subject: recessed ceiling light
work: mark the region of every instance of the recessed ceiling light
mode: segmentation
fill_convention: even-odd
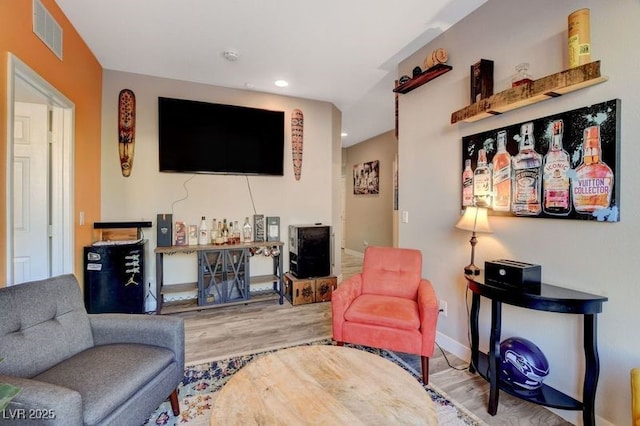
[[[287,81],[283,80],[276,80],[274,84],[279,87],[287,87],[289,83]]]
[[[347,134],[349,133],[343,132],[341,133],[341,137],[345,137],[349,135]]]

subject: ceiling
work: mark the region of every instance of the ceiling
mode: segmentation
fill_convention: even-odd
[[[59,5],[96,57],[104,69],[121,71],[331,102],[342,111],[343,143],[346,147],[392,129],[394,125],[394,85],[397,64],[474,10],[487,0],[328,0],[316,1],[294,0],[55,0]],[[237,60],[231,61],[224,58],[223,51],[237,52]],[[288,81],[289,86],[281,88],[273,85],[279,78]]]

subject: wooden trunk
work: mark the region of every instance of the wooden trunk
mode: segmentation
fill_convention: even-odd
[[[323,302],[331,300],[332,291],[336,289],[337,285],[337,278],[333,276],[318,278],[315,281],[315,302]]]
[[[315,279],[298,279],[294,277],[289,273],[284,274],[285,295],[290,302],[294,305],[308,304],[315,302]]]

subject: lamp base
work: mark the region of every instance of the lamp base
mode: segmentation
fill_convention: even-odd
[[[464,271],[466,275],[479,275],[480,273],[480,268],[473,264],[470,264],[464,268]]]

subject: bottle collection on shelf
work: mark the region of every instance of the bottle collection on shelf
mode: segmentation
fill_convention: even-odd
[[[207,224],[206,217],[202,215],[200,224],[197,228],[193,225],[188,227],[183,221],[176,221],[175,232],[175,245],[214,245],[250,243],[254,242],[254,238],[253,227],[249,221],[249,217],[245,217],[244,225],[240,226],[239,222],[225,219],[219,220],[213,218],[211,228]],[[192,231],[188,231],[191,227]]]
[[[497,150],[491,162],[487,163],[487,156],[484,148],[478,149],[476,169],[472,170],[470,159],[466,159],[462,177],[462,206],[471,206],[486,207],[498,212],[509,212],[517,216],[537,216],[542,213],[552,216],[567,216],[573,211],[582,214],[591,214],[597,210],[609,208],[613,191],[614,176],[610,167],[602,161],[601,154],[600,125],[596,125],[585,128],[583,132],[582,153],[582,161],[575,170],[571,168],[570,156],[563,148],[562,141],[564,125],[562,120],[555,120],[550,125],[551,139],[548,151],[544,156],[535,151],[532,122],[523,124],[520,129],[518,152],[513,157],[506,150],[506,131],[497,131]]]

